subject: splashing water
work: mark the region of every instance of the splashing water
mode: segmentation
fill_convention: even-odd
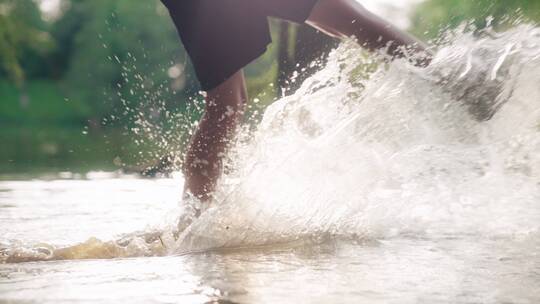
[[[331,53],[325,67],[307,80],[295,94],[277,101],[269,107],[256,131],[237,143],[231,154],[232,170],[222,179],[214,204],[195,220],[192,201],[184,201],[180,217],[192,223],[178,235],[173,235],[174,228],[163,228],[156,233],[135,234],[117,241],[103,242],[93,239],[81,245],[62,250],[46,247],[14,250],[7,254],[9,261],[76,258],[176,254],[219,248],[246,247],[298,242],[320,243],[330,238],[341,238],[358,241],[403,237],[424,238],[506,238],[535,239],[539,236],[540,219],[540,29],[523,25],[502,33],[487,31],[479,36],[468,33],[455,34],[443,44],[429,67],[424,69],[414,67],[401,59],[379,67],[352,42],[346,42]]]
[[[427,238],[471,235],[485,238],[515,236],[538,236],[540,220],[540,29],[521,26],[503,33],[486,32],[480,38],[469,33],[457,35],[441,49],[428,69],[415,68],[403,60],[396,61],[366,77],[367,72],[373,65],[352,42],[345,43],[332,53],[325,68],[306,81],[298,92],[278,101],[267,109],[262,122],[249,143],[237,145],[234,155],[236,171],[223,180],[216,204],[182,234],[174,249],[179,253],[219,247],[252,246],[309,239],[318,242],[329,236],[357,239],[372,239],[408,235]]]

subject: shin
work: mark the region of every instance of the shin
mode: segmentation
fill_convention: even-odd
[[[207,92],[205,112],[201,120],[197,130],[188,149],[184,163],[185,187],[184,191],[189,193],[202,200],[206,201],[210,199],[221,173],[223,160],[226,155],[227,149],[230,143],[234,138],[237,129],[242,119],[247,98],[245,83],[243,72],[239,71],[215,89]]]

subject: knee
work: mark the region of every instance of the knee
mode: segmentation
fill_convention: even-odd
[[[357,22],[369,15],[369,13],[361,4],[354,0],[319,0],[308,20],[308,23],[318,28],[331,35],[339,37],[348,37],[353,35],[355,30],[358,26]]]
[[[246,87],[243,73],[239,71],[215,88],[207,92],[206,101],[206,112],[226,112],[230,114],[238,114],[242,113],[247,102],[247,98]]]

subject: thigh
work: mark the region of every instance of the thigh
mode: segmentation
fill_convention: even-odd
[[[207,91],[207,102],[211,102],[206,106],[223,109],[233,109],[235,112],[239,110],[242,111],[244,105],[247,101],[247,91],[243,69],[240,69],[219,85],[211,90]]]
[[[298,23],[304,23],[309,17],[311,12],[319,0],[244,0],[247,1],[257,3],[257,4],[264,14],[270,17],[275,17],[286,20],[291,21]]]

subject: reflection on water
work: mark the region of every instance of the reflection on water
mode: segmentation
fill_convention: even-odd
[[[124,300],[143,303],[202,303],[219,299],[242,303],[332,303],[430,303],[437,302],[460,303],[534,303],[540,300],[538,285],[540,279],[539,246],[538,240],[528,239],[501,242],[475,238],[430,240],[416,239],[399,239],[361,244],[336,241],[316,246],[221,252],[168,257],[10,264],[0,266],[0,299],[17,301],[34,300],[39,303],[74,302],[80,301],[105,302]],[[92,187],[92,181],[80,182]],[[105,223],[101,228],[114,227]]]
[[[113,236],[149,228],[148,225],[156,225],[162,222],[166,212],[177,205],[182,185],[182,180],[171,179],[159,180],[145,180],[125,175],[120,178],[114,178],[115,174],[101,173],[90,173],[83,179],[30,180],[24,181],[0,181],[0,188],[6,192],[0,192],[0,204],[9,206],[1,209],[2,240],[23,240],[28,243],[33,242],[48,242],[58,245],[69,245],[76,241],[81,241],[92,236],[101,239],[109,239]]]
[[[183,209],[177,206],[183,179],[179,176],[168,179],[145,180],[126,175],[91,173],[86,178],[65,176],[47,180],[0,181],[0,293],[0,301],[29,302],[157,302],[326,303],[540,303],[540,69],[540,30],[522,25],[505,33],[459,34],[443,45],[429,69],[417,69],[400,60],[368,76],[368,62],[355,46],[345,43],[330,56],[328,66],[306,81],[298,93],[278,101],[268,109],[257,131],[233,148],[233,169],[220,184],[217,201],[174,239],[169,233]]]
[[[540,299],[540,240],[533,236],[511,239],[491,239],[478,236],[461,236],[434,239],[411,237],[403,237],[377,241],[352,242],[335,238],[318,245],[299,242],[281,246],[236,250],[225,250],[180,256],[151,257],[105,260],[73,260],[0,265],[0,300],[24,303],[30,302],[45,303],[92,301],[97,302],[112,302],[122,300],[139,303],[204,303],[220,299],[241,303],[431,303],[435,302],[458,303],[537,303]],[[151,227],[166,213],[175,209],[180,179],[142,180],[128,177],[102,179],[11,182],[0,182],[2,193],[0,204],[10,206],[0,208],[1,243],[11,240],[34,240],[54,244],[73,244],[93,236],[100,236],[103,240],[114,239],[114,235]]]

